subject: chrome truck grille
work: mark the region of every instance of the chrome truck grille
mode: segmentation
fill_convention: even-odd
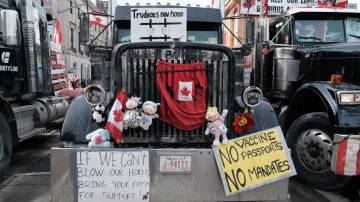
[[[113,98],[119,90],[125,89],[129,96],[134,96],[141,97],[142,101],[150,100],[156,102],[160,102],[160,94],[156,82],[156,62],[159,60],[180,64],[204,61],[206,68],[206,73],[208,85],[206,91],[206,106],[217,106],[220,114],[223,109],[228,109],[230,113],[226,119],[226,122],[229,130],[228,137],[232,136],[230,120],[233,120],[234,104],[235,103],[234,94],[234,57],[232,51],[226,47],[215,45],[194,44],[190,45],[187,43],[176,43],[176,45],[166,42],[155,43],[135,43],[122,45],[115,48],[116,51],[113,60],[112,71],[110,85]],[[206,123],[199,128],[189,131],[177,129],[171,125],[163,122],[159,119],[153,119],[152,125],[148,131],[145,131],[140,128],[136,129],[129,129],[124,132],[124,143],[167,144],[190,144],[209,143],[213,141],[211,135],[205,136]],[[174,71],[160,72],[173,77]],[[160,106],[165,108],[168,106]]]

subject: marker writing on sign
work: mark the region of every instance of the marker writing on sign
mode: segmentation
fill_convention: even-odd
[[[182,17],[184,16],[184,12],[178,11],[173,11],[173,10],[162,12],[150,12],[146,10],[143,12],[138,12],[138,9],[132,9],[131,11],[134,19],[141,18],[151,18],[168,17]]]
[[[263,178],[265,180],[279,175],[279,173],[286,173],[291,169],[287,159],[282,159],[278,156],[273,156],[280,150],[285,150],[282,144],[276,137],[276,132],[272,131],[268,131],[251,136],[235,140],[226,145],[223,146],[218,149],[226,183],[230,192],[235,192],[241,189],[260,181],[259,179]],[[256,164],[250,159],[265,155],[266,155],[269,160],[264,162],[262,161],[255,160]]]
[[[251,180],[256,179],[263,178],[269,176],[279,173],[283,173],[290,170],[290,168],[288,160],[281,161],[280,159],[275,159],[277,160],[272,161],[271,164],[260,166],[254,166],[252,169],[248,169],[248,174]]]

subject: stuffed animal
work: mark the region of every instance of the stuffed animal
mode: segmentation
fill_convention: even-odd
[[[244,132],[248,131],[255,123],[255,122],[250,113],[248,108],[245,108],[243,113],[241,115],[237,115],[234,120],[232,124],[234,132],[239,135],[243,133]]]
[[[228,110],[223,110],[221,117],[216,107],[209,107],[206,113],[205,118],[208,122],[207,127],[205,133],[205,135],[209,135],[209,133],[213,134],[215,137],[214,142],[213,140],[213,145],[216,146],[220,144],[220,143],[219,139],[221,134],[222,138],[222,143],[225,144],[226,144],[228,140],[227,135],[227,130],[228,130],[224,123],[226,117],[228,113]]]
[[[151,101],[147,101],[143,103],[142,108],[142,114],[141,112],[142,122],[141,126],[144,130],[148,130],[149,128],[152,124],[152,119],[157,118],[159,118],[159,116],[160,115],[156,114],[157,109],[157,105],[160,105]]]
[[[140,98],[136,97],[132,97],[128,100],[127,100],[125,104],[127,109],[124,115],[123,121],[124,123],[124,127],[125,129],[130,128],[135,128],[139,127],[142,123],[142,118],[139,109],[137,108],[141,103]]]
[[[105,109],[104,105],[100,104],[101,105],[98,105],[93,108],[92,109],[92,119],[97,123],[101,123],[105,121],[106,120],[105,113],[104,114],[105,110]]]
[[[110,141],[109,143],[110,137],[110,132],[105,129],[100,128],[92,132],[87,135],[86,136],[86,140],[89,140],[88,146],[90,147],[88,148],[93,148],[93,147],[97,148],[106,147],[110,147]]]

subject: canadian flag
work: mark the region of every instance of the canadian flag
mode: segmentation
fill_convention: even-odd
[[[193,99],[193,95],[192,97],[193,91],[194,83],[193,81],[185,82],[179,81],[178,99],[180,101],[192,101]]]
[[[55,43],[57,43],[62,44],[63,38],[62,40],[62,35],[61,31],[60,24],[59,20],[56,20],[55,25],[55,32],[53,36],[53,40],[51,40]]]
[[[51,51],[56,51],[54,52],[62,53],[62,49],[61,48],[63,40],[61,30],[60,24],[59,20],[56,20],[55,25],[55,29],[53,34],[53,38],[51,42],[50,40],[50,47]]]
[[[118,94],[114,103],[109,113],[108,119],[105,128],[111,133],[113,138],[118,145],[121,141],[122,139],[122,133],[124,125],[123,124],[123,115],[122,110],[126,108],[125,103],[128,99],[127,95],[124,90],[121,90]]]
[[[211,8],[214,8],[214,0],[210,0],[210,4]]]
[[[106,27],[108,23],[108,19],[107,16],[105,16],[94,14],[89,14],[89,24],[92,25],[97,25],[104,28]]]
[[[332,167],[336,174],[347,175],[353,176],[356,175],[360,175],[360,137],[359,137],[355,135],[348,137],[339,135],[335,135],[335,139],[338,143],[334,145],[336,145],[333,150],[333,159],[334,157]]]

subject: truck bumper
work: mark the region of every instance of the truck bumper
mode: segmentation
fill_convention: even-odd
[[[121,152],[130,151],[149,151],[150,188],[149,199],[156,202],[165,201],[255,201],[288,200],[288,179],[281,180],[255,189],[226,197],[223,185],[217,167],[212,149],[141,149],[125,149],[115,148],[91,150],[87,148],[53,148],[51,152],[51,193],[52,201],[79,201],[78,197],[77,156],[77,152],[96,151],[117,151]],[[191,166],[180,172],[165,171],[160,169],[161,156],[180,156],[190,156],[191,162]]]
[[[332,155],[331,170],[335,172],[336,174],[350,176],[355,176],[360,175],[360,135],[351,135],[335,134],[333,140]]]

